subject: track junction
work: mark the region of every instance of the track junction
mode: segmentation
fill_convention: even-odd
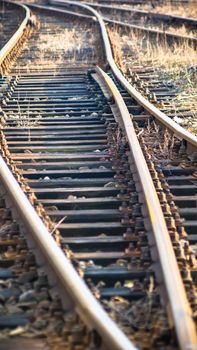
[[[32,284],[43,272],[47,275],[50,298],[54,300],[52,289],[59,296],[65,315],[65,325],[61,334],[65,344],[73,349],[178,349],[196,349],[196,336],[194,318],[196,310],[196,265],[195,261],[196,227],[196,156],[197,138],[181,127],[139,93],[122,74],[115,63],[104,21],[94,9],[86,4],[59,0],[46,5],[19,7],[24,15],[21,25],[0,52],[1,74],[1,157],[0,161],[1,177],[1,206],[4,213],[8,210],[12,215],[11,223],[17,225],[14,234],[5,230],[1,233],[2,266],[8,268],[0,271],[9,280],[17,277],[14,261],[8,254],[11,248],[22,263],[21,268],[27,265],[23,250],[17,251],[18,243],[17,229],[25,244],[25,251],[35,255],[34,267],[38,274],[31,279]],[[77,43],[79,32],[84,34],[79,40],[81,44],[65,47],[64,37]],[[54,44],[56,38],[62,44]],[[17,321],[11,327],[16,327]]]

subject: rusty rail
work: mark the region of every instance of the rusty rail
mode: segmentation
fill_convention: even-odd
[[[41,252],[56,276],[64,291],[64,297],[66,295],[82,318],[88,325],[91,330],[96,329],[102,338],[106,349],[111,348],[121,350],[137,349],[120,330],[112,320],[107,315],[86,286],[63,253],[59,248],[34,210],[6,165],[0,156],[0,173],[1,185],[6,193],[16,212],[17,211],[23,222],[31,233]],[[165,281],[176,330],[181,349],[195,349],[197,344],[194,325],[190,309],[176,261],[160,206],[157,208],[158,200],[152,181],[149,181],[150,174],[147,171],[147,167],[142,158],[143,156],[134,131],[127,108],[120,94],[110,78],[100,69],[98,69],[99,75],[107,86],[113,96],[121,117],[134,158],[136,166],[139,172],[140,180],[143,190],[147,207],[151,221],[157,247],[160,256]],[[122,76],[115,64],[112,56],[111,49],[104,22],[97,12],[85,5],[74,2],[69,2],[69,4],[85,7],[93,13],[100,23],[102,35],[105,43],[106,55],[108,61],[114,74],[119,78],[123,85]],[[6,52],[9,54],[9,45]],[[58,3],[60,1],[52,1]],[[145,180],[143,174],[145,174]]]
[[[138,92],[126,79],[118,68],[113,58],[111,47],[107,32],[104,21],[101,15],[95,10],[89,6],[82,3],[77,2],[73,1],[57,0],[49,0],[49,4],[60,5],[73,5],[84,8],[90,12],[95,17],[96,17],[99,23],[103,40],[106,57],[108,63],[112,71],[118,80],[131,96],[133,98],[149,113],[159,121],[163,125],[173,133],[177,137],[186,141],[188,148],[196,151],[197,147],[197,137],[192,134],[179,125],[171,119],[164,113],[162,112]]]
[[[151,222],[157,249],[160,261],[171,310],[178,341],[181,349],[184,350],[197,348],[197,339],[195,325],[192,316],[192,312],[186,294],[170,239],[160,204],[151,178],[148,169],[146,169],[146,164],[141,163],[143,156],[135,134],[128,110],[122,98],[115,85],[106,74],[99,70],[100,74],[105,81],[113,96],[120,113],[132,154],[134,158],[144,195],[147,208]],[[117,67],[114,61],[108,36],[103,19],[94,9],[87,5],[73,1],[55,0],[49,0],[51,4],[62,5],[67,4],[74,5],[86,9],[96,17],[99,23],[104,44],[106,56],[108,62],[114,74],[130,94],[135,100],[177,135],[193,145],[197,148],[197,138],[186,131],[161,112],[149,102],[129,84]]]

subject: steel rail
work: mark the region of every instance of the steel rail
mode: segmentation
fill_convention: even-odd
[[[13,3],[9,1],[5,1],[5,3],[13,4],[13,5],[21,7],[25,12],[25,17],[21,23],[19,27],[14,34],[4,46],[0,51],[0,67],[5,59],[13,49],[22,36],[25,29],[30,19],[30,12],[29,8],[25,5],[20,5],[16,3]]]
[[[57,9],[53,7],[42,5],[31,3],[27,5],[29,6],[28,7],[32,8],[33,9],[47,10],[59,13],[64,13],[65,15],[65,10],[63,9]],[[97,19],[95,17],[94,19],[91,15],[87,15],[82,13],[78,13],[71,11],[66,11],[66,12],[68,15],[81,17],[86,19],[95,20]]]
[[[84,8],[91,12],[97,19],[99,23],[103,40],[106,57],[108,63],[112,71],[118,80],[131,96],[149,113],[153,116],[163,125],[179,138],[185,140],[187,143],[188,148],[195,149],[196,151],[197,145],[197,137],[192,134],[179,125],[171,119],[164,113],[162,112],[138,92],[126,79],[118,68],[113,58],[111,47],[104,21],[101,15],[95,10],[89,6],[79,2],[62,0],[48,0],[50,4],[59,5],[63,5],[67,4],[73,5]]]
[[[3,194],[8,197],[15,215],[19,216],[23,225],[27,228],[27,232],[31,235],[36,244],[36,248],[46,260],[50,270],[52,270],[58,279],[58,283],[62,288],[60,297],[64,306],[65,302],[65,298],[70,300],[76,311],[90,330],[97,331],[104,343],[104,349],[112,348],[116,350],[137,350],[137,347],[133,344],[129,340],[116,324],[112,321],[81,278],[65,255],[47,230],[44,224],[37,214],[6,164],[0,155],[0,189],[3,189]],[[2,58],[7,56],[20,38],[30,16],[30,12],[28,6],[23,6],[26,11],[26,16],[20,27],[9,41],[0,52],[0,62],[3,62]]]
[[[155,188],[146,164],[136,136],[131,121],[130,115],[124,102],[114,83],[111,80],[105,73],[100,70],[98,70],[107,84],[115,100],[121,115],[127,137],[138,173],[143,191],[152,228],[162,270],[173,319],[179,345],[182,350],[196,349],[197,345],[197,340],[195,324],[192,318],[192,311],[187,298],[186,293],[175,256],[170,239],[168,231],[163,214]],[[142,96],[133,89],[123,76],[117,67],[113,59],[109,40],[103,19],[96,11],[87,5],[73,1],[54,0],[50,0],[50,3],[55,4],[65,4],[76,5],[87,9],[97,18],[100,25],[102,35],[105,46],[107,60],[112,70],[118,79],[124,86],[126,85],[128,91],[133,90],[131,94],[137,95],[137,98],[141,100]],[[156,111],[161,112],[148,102]],[[144,99],[147,105],[147,101]]]
[[[172,245],[161,207],[154,185],[135,132],[133,125],[130,119],[130,115],[121,95],[113,82],[108,75],[98,68],[100,76],[104,79],[107,86],[113,96],[119,111],[121,118],[123,122],[124,128],[137,171],[144,197],[150,220],[160,262],[167,292],[169,298],[177,334],[179,343],[181,349],[195,349],[197,345],[197,340],[195,334],[195,326],[192,319],[192,313],[186,294]]]
[[[114,349],[136,349],[136,347],[129,342],[127,338],[107,315],[86,286],[63,253],[57,246],[53,239],[27,199],[1,157],[0,158],[0,174],[1,184],[3,185],[26,226],[32,233],[43,254],[50,262],[50,266],[58,277],[61,283],[76,307],[77,312],[88,322],[90,327],[95,327],[104,340],[104,343]],[[183,285],[182,286],[183,290],[176,300],[175,304],[171,304],[173,314],[177,312],[177,305],[179,306],[178,311],[178,319],[175,323],[177,330],[178,338],[182,349],[194,349],[196,345],[194,326],[191,317],[191,311],[185,293]],[[100,73],[107,82],[108,86],[112,86],[113,95],[118,107],[120,101],[120,96],[115,86],[110,79],[100,69]],[[122,100],[123,105],[119,107],[119,111],[127,117],[125,121],[123,116],[124,124],[126,128],[131,125],[130,116]],[[147,202],[153,224],[157,218],[153,214],[151,202]],[[175,288],[177,279],[180,277],[180,283],[182,283],[180,274],[175,274],[171,284]],[[170,264],[166,257],[165,249],[168,249],[163,245],[162,250],[164,251],[163,256],[165,263]],[[133,136],[130,134],[127,135],[130,144],[134,142]],[[156,242],[161,239],[158,231],[156,234]],[[180,298],[183,303],[180,309]],[[143,173],[142,167],[139,165],[142,173]],[[78,5],[75,1],[71,3]],[[182,346],[184,340],[184,348]],[[135,156],[135,161],[137,160]],[[169,237],[167,232],[168,239]]]
[[[192,37],[188,35],[184,35],[173,33],[169,31],[165,30],[155,29],[135,24],[133,24],[119,20],[114,19],[106,17],[102,15],[104,21],[110,24],[115,24],[119,26],[129,28],[138,32],[140,31],[141,32],[156,36],[157,38],[159,37],[163,39],[164,36],[166,41],[167,40],[171,41],[171,40],[175,41],[179,43],[188,41],[186,42],[196,49],[197,45],[197,39],[196,37]],[[83,2],[86,4],[92,7],[101,7],[98,5],[92,4],[87,2]],[[122,11],[122,9],[118,9],[116,10]],[[197,25],[197,21],[196,20],[195,25]],[[109,8],[113,10],[113,7]],[[106,4],[105,6],[108,8]]]
[[[77,312],[91,330],[97,330],[104,342],[106,349],[126,350],[138,350],[128,339],[124,334],[110,318],[96,299],[78,274],[61,249],[57,245],[57,244],[51,235],[47,230],[44,224],[37,214],[4,161],[2,157],[0,157],[0,184],[6,192],[14,208],[25,226],[35,241],[40,251],[57,277],[62,289],[61,297],[63,302],[65,298],[69,298],[72,302]]]
[[[165,14],[160,12],[156,12],[139,9],[128,8],[124,7],[119,7],[115,5],[108,5],[100,3],[89,3],[85,1],[85,4],[95,8],[109,9],[125,13],[130,13],[134,15],[147,17],[155,19],[159,19],[163,20],[167,22],[171,22],[175,21],[181,23],[185,23],[192,26],[197,26],[197,20],[194,18],[190,17],[186,17],[168,14]]]
[[[165,39],[175,40],[176,41],[180,43],[186,41],[194,47],[196,48],[197,46],[197,38],[189,37],[191,36],[182,36],[182,35],[156,29],[153,29],[137,25],[129,24],[131,23],[123,22],[118,20],[112,19],[105,17],[103,17],[103,20],[108,23],[112,24],[116,24],[120,26],[129,28],[135,30],[139,32],[139,31],[152,35],[159,37],[159,36],[163,38],[165,35]]]
[[[65,298],[69,298],[77,312],[90,330],[96,330],[100,334],[106,349],[112,348],[116,350],[137,350],[137,347],[129,341],[125,335],[110,318],[96,299],[92,294],[89,289],[80,277],[70,262],[62,251],[57,245],[55,241],[50,234],[25,195],[14,177],[1,156],[0,157],[0,187],[3,188],[4,195],[7,195],[12,205],[12,209],[18,214],[23,224],[27,228],[27,232],[30,233],[39,248],[38,249],[45,258],[49,266],[58,278],[58,283],[61,285],[62,289],[60,296],[63,304],[65,303]],[[7,57],[7,56],[13,47],[20,38],[27,22],[30,12],[28,8],[24,6],[27,10],[25,19],[19,29],[14,35],[14,39],[10,38],[9,45],[5,45],[4,49],[2,53],[3,57]]]

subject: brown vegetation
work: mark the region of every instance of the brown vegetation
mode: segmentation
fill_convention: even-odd
[[[116,60],[125,74],[128,68],[135,71],[136,68],[143,67],[149,67],[153,68],[159,80],[163,81],[164,85],[172,84],[176,88],[177,94],[173,101],[171,99],[171,105],[176,112],[180,106],[192,112],[192,117],[187,118],[180,121],[180,124],[186,127],[190,131],[197,134],[197,58],[196,51],[185,43],[181,45],[174,44],[173,46],[170,46],[157,42],[153,44],[151,40],[147,39],[135,34],[131,31],[126,35],[121,35],[117,29],[109,31],[110,38],[113,45],[113,49]]]
[[[134,7],[140,9],[145,10],[149,10],[155,12],[175,15],[187,17],[191,17],[196,18],[197,16],[197,7],[195,3],[191,3],[179,5],[177,3],[176,5],[170,4],[166,1],[166,4],[161,5],[161,4],[156,5],[152,6],[150,1],[148,4],[144,5],[138,5]],[[127,5],[123,7],[132,7]]]

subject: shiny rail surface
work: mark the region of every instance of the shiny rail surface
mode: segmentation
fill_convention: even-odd
[[[163,216],[153,184],[131,123],[129,113],[125,104],[112,80],[99,68],[98,73],[109,94],[113,97],[116,106],[119,112],[120,120],[124,127],[135,162],[136,167],[138,170],[152,227],[155,237],[160,258],[163,262],[162,267],[168,295],[171,302],[175,324],[181,349],[192,348],[196,343],[194,325],[191,316],[191,311],[185,293],[176,261]],[[11,200],[18,209],[20,215],[24,215],[23,220],[26,224],[28,228],[33,234],[36,241],[39,245],[42,252],[47,258],[53,256],[53,261],[50,265],[57,275],[64,290],[76,307],[80,315],[91,329],[93,324],[103,340],[107,348],[113,346],[113,349],[134,349],[136,348],[107,316],[96,301],[70,264],[58,247],[54,248],[56,244],[36,214],[27,202],[24,195],[17,186],[10,173],[2,160],[0,164],[2,167],[2,181]],[[115,68],[110,60],[113,60],[111,52],[106,50],[108,61],[115,73]],[[170,286],[176,284],[177,294],[172,293]],[[102,33],[106,40],[108,48],[110,48],[108,39],[103,31]],[[164,252],[168,251],[170,258]],[[84,318],[84,309],[86,314],[87,318]],[[67,265],[67,273],[64,272]],[[100,24],[103,24],[100,18]],[[76,4],[74,1],[70,3]],[[171,273],[168,272],[170,268]]]
[[[192,47],[196,49],[197,45],[197,39],[189,36],[184,36],[177,34],[172,33],[168,31],[164,31],[155,29],[149,29],[149,28],[138,25],[134,25],[129,23],[116,20],[107,18],[108,17],[103,17],[104,21],[110,24],[115,25],[119,25],[117,26],[128,28],[137,32],[146,33],[150,36],[155,36],[153,37],[157,38],[162,41],[164,39],[168,44],[175,43],[182,43],[187,42]]]
[[[13,3],[0,2],[0,22],[1,36],[0,49],[4,46],[16,31],[20,25],[24,18],[24,13],[23,9],[19,6],[12,4]]]
[[[187,347],[194,346],[195,342],[195,327],[189,315],[191,315],[191,311],[186,297],[177,263],[175,258],[170,239],[163,215],[155,188],[153,183],[135,132],[130,119],[130,115],[123,100],[117,90],[115,86],[107,75],[101,71],[101,73],[114,97],[118,106],[130,147],[140,179],[152,227],[161,264],[166,287],[171,307],[177,334],[180,346],[183,349]],[[185,311],[181,310],[181,305],[185,307]],[[184,326],[183,324],[183,318],[185,318]],[[185,333],[183,338],[182,336],[184,331]],[[182,317],[184,313],[186,317]]]
[[[97,14],[99,13],[89,6],[81,3],[81,4],[75,2],[71,2],[62,0],[49,0],[50,4],[62,5],[65,3],[78,6],[86,9],[89,11],[97,18],[100,25],[107,60],[114,74],[131,96],[153,116],[170,130],[178,137],[185,140],[189,147],[196,149],[197,147],[197,138],[193,135],[180,126],[168,117],[146,99],[135,89],[131,86],[117,67],[114,61],[109,40],[105,25],[101,15]]]
[[[107,12],[106,13],[102,15],[105,22],[111,25],[130,29],[137,33],[146,34],[150,37],[155,38],[160,41],[161,41],[165,40],[166,44],[170,45],[175,43],[179,44],[183,43],[187,43],[189,45],[193,48],[197,49],[197,38],[189,35],[182,35],[178,33],[173,33],[166,29],[163,30],[158,28],[158,29],[150,28],[152,27],[147,24],[146,26],[139,23],[132,23],[133,19],[133,17],[130,21],[129,18],[125,19],[119,19],[113,18],[113,16],[109,17]],[[109,8],[105,7],[104,7],[97,5],[85,2],[88,5],[101,11]],[[196,23],[197,23],[194,19],[193,21],[193,25],[195,29],[196,27]],[[175,26],[176,21],[175,17],[174,19],[173,17],[173,23]],[[116,10],[119,14],[120,12],[121,14],[122,10]],[[110,10],[113,10],[113,7],[110,7]],[[184,20],[183,19],[182,25],[184,24]],[[161,18],[160,22],[162,20],[162,16],[161,14]],[[155,14],[155,20],[157,14]],[[154,18],[150,16],[152,20]],[[123,12],[123,16],[124,16],[124,12]],[[158,19],[159,21],[159,16]],[[180,21],[181,23],[181,18]]]
[[[195,29],[197,25],[197,21],[195,18],[185,17],[175,15],[167,14],[156,12],[140,9],[135,9],[129,8],[119,7],[116,5],[107,5],[105,4],[92,2],[92,3],[85,2],[85,4],[89,5],[94,8],[108,9],[124,13],[128,13],[131,14],[131,18],[132,20],[136,18],[147,17],[150,19],[161,20],[170,24],[174,24],[174,25],[178,24],[183,25],[183,24],[189,27],[189,28],[193,28]]]
[[[9,55],[23,35],[26,28],[30,20],[30,11],[28,7],[24,5],[13,4],[16,6],[19,6],[24,13],[24,18],[19,27],[12,37],[10,39],[4,46],[0,51],[0,69],[2,72],[3,65],[6,57],[10,56]],[[11,2],[7,2],[7,3],[12,4]]]
[[[113,346],[114,349],[121,350],[133,350],[137,349],[120,330],[116,325],[108,316],[93,296],[74,268],[60,248],[59,248],[25,195],[7,166],[1,156],[0,159],[0,174],[1,188],[5,197],[5,192],[20,218],[30,236],[29,238],[31,243],[30,247],[34,250],[37,250],[35,254],[39,256],[39,261],[45,261],[45,268],[49,267],[53,272],[55,281],[57,279],[58,283],[61,287],[61,294],[60,294],[63,305],[66,303],[68,306],[68,299],[74,306],[80,315],[88,325],[90,329],[96,329],[101,336],[106,348]],[[32,238],[35,242],[32,246]],[[41,260],[40,253],[43,258]]]
[[[102,343],[107,350],[111,346],[115,349],[120,350],[129,349],[133,350],[137,349],[121,331],[113,321],[109,318],[107,314],[96,300],[65,255],[52,237],[25,195],[11,172],[4,161],[0,156],[0,183],[1,191],[6,198],[12,211],[14,209],[14,215],[26,227],[28,234],[28,238],[31,249],[35,250],[35,254],[38,258],[38,261],[45,261],[45,268],[49,267],[53,272],[53,280],[57,279],[60,286],[60,292],[62,304],[68,306],[68,302],[76,308],[78,313],[88,326],[89,330],[96,330],[101,337]],[[23,22],[19,29],[1,51],[3,60],[8,56],[22,35],[24,29],[28,22],[30,13],[29,9],[25,6],[28,15]]]

